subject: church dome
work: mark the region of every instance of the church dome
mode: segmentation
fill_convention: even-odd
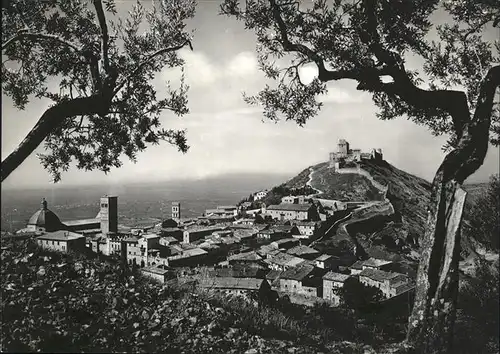
[[[164,228],[174,228],[178,227],[178,223],[174,220],[171,218],[170,218],[163,221],[162,220],[161,227]]]
[[[37,231],[42,228],[46,231],[50,232],[60,230],[62,226],[61,222],[57,215],[47,208],[47,203],[45,199],[43,199],[41,204],[41,209],[34,213],[32,217],[28,220],[28,227],[36,228]]]

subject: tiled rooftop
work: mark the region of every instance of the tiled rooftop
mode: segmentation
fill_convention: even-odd
[[[79,226],[91,224],[100,224],[100,219],[92,218],[94,219],[84,219],[74,220],[62,221],[62,223],[68,226]]]
[[[187,258],[207,254],[207,251],[204,250],[200,248],[192,248],[194,249],[183,250],[181,254],[169,257],[168,259],[170,260],[174,260]],[[176,247],[172,246],[170,247],[174,248]]]
[[[313,206],[310,204],[297,204],[281,203],[283,204],[275,205],[271,205],[266,209],[268,210],[272,210],[297,211],[307,211]]]
[[[46,240],[66,241],[78,239],[82,238],[86,238],[84,236],[77,233],[61,230],[53,232],[46,232],[46,233],[42,235],[37,237],[37,239]]]
[[[296,246],[288,250],[287,253],[298,256],[312,254],[317,254],[320,252],[315,249],[304,245],[298,245],[300,246]]]
[[[380,270],[367,268],[367,269],[362,270],[359,276],[364,276],[376,281],[382,282],[386,280],[398,281],[407,278],[404,274],[389,272],[382,271]]]
[[[327,273],[323,276],[324,281],[325,280],[329,280],[339,282],[344,282],[351,276],[344,274],[339,273],[331,271]]]
[[[170,270],[166,269],[156,266],[150,266],[152,267],[147,267],[140,269],[143,272],[156,274],[160,275],[164,275],[168,273],[169,271]]]
[[[323,254],[321,255],[314,260],[319,261],[325,261],[330,259],[334,257],[333,256],[325,254]]]
[[[229,289],[252,290],[257,290],[262,286],[263,279],[249,278],[220,277],[213,278],[209,278],[203,279],[199,281],[199,285],[203,288],[210,289]]]
[[[273,281],[274,280],[278,278],[279,278],[282,273],[282,271],[276,270],[270,270],[266,275],[266,279]]]
[[[288,279],[300,281],[304,279],[306,277],[314,270],[314,266],[307,264],[303,264],[305,265],[300,265],[296,267],[292,267],[286,270],[281,274],[280,278],[283,279]]]
[[[272,263],[281,266],[293,267],[298,265],[299,264],[304,262],[305,261],[301,258],[297,257],[284,253],[279,253],[269,258],[269,263]]]
[[[245,252],[247,253],[243,253],[235,254],[229,257],[228,258],[229,261],[238,261],[236,260],[245,261],[258,261],[262,259],[262,257],[261,257],[254,252]]]
[[[362,267],[364,263],[364,261],[359,260],[357,261],[348,268],[354,269],[361,270],[362,270]]]

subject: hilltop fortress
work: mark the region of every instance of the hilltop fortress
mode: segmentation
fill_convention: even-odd
[[[374,149],[369,153],[363,152],[359,149],[350,149],[349,141],[348,143],[345,139],[340,139],[337,146],[337,152],[331,152],[329,156],[329,167],[331,168],[338,169],[344,167],[346,163],[364,160],[383,160],[382,149]]]

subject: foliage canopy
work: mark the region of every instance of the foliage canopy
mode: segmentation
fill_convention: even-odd
[[[176,54],[180,48],[191,45],[191,35],[186,29],[185,21],[195,15],[195,0],[170,1],[154,1],[148,10],[138,1],[125,19],[118,18],[114,0],[93,0],[43,1],[17,0],[2,3],[2,88],[4,93],[12,98],[16,107],[22,110],[34,98],[49,98],[53,103],[15,153],[22,156],[11,156],[2,163],[2,169],[14,169],[45,139],[46,153],[39,156],[44,167],[50,171],[56,182],[61,178],[61,171],[67,170],[73,159],[78,168],[88,170],[98,169],[107,172],[113,167],[121,166],[120,158],[123,154],[136,161],[137,153],[145,149],[148,144],[157,144],[163,139],[185,153],[188,149],[184,131],[161,128],[160,114],[167,109],[179,116],[187,113],[187,88],[182,77],[179,87],[174,88],[167,81],[164,92],[157,92],[152,80],[162,69],[182,67],[184,61]]]
[[[464,0],[444,1],[432,0],[372,1],[315,0],[311,2],[281,0],[246,0],[242,6],[238,0],[226,0],[221,7],[222,13],[244,21],[245,27],[257,35],[257,51],[262,72],[277,82],[275,86],[268,85],[255,96],[245,96],[247,103],[263,105],[266,118],[277,120],[283,117],[301,125],[317,114],[323,104],[317,98],[328,90],[326,82],[349,78],[358,82],[357,89],[372,93],[374,102],[379,109],[378,117],[385,120],[405,116],[418,124],[426,126],[436,135],[451,133],[448,148],[456,146],[462,130],[459,120],[468,118],[451,118],[455,115],[466,116],[474,115],[480,93],[481,84],[489,69],[500,62],[500,42],[482,35],[494,25],[498,25],[500,17],[498,2],[487,0]],[[497,144],[500,131],[499,101],[494,104],[491,142]],[[318,68],[318,76],[309,83],[302,82],[299,74],[301,67],[312,64]],[[417,70],[409,68],[408,59],[411,55],[424,64]],[[438,25],[437,17],[447,20]],[[458,114],[457,109],[466,109]]]

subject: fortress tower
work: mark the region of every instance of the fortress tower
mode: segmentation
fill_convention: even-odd
[[[180,207],[180,203],[178,202],[172,202],[172,209],[171,218],[176,221],[180,221],[181,215]]]
[[[118,229],[118,223],[117,200],[118,196],[107,196],[107,195],[100,198],[100,218],[101,232],[105,235],[111,233],[117,233]]]
[[[346,140],[342,139],[340,139],[338,144],[338,148],[336,157],[339,158],[345,158],[348,156],[349,152],[349,144]]]

